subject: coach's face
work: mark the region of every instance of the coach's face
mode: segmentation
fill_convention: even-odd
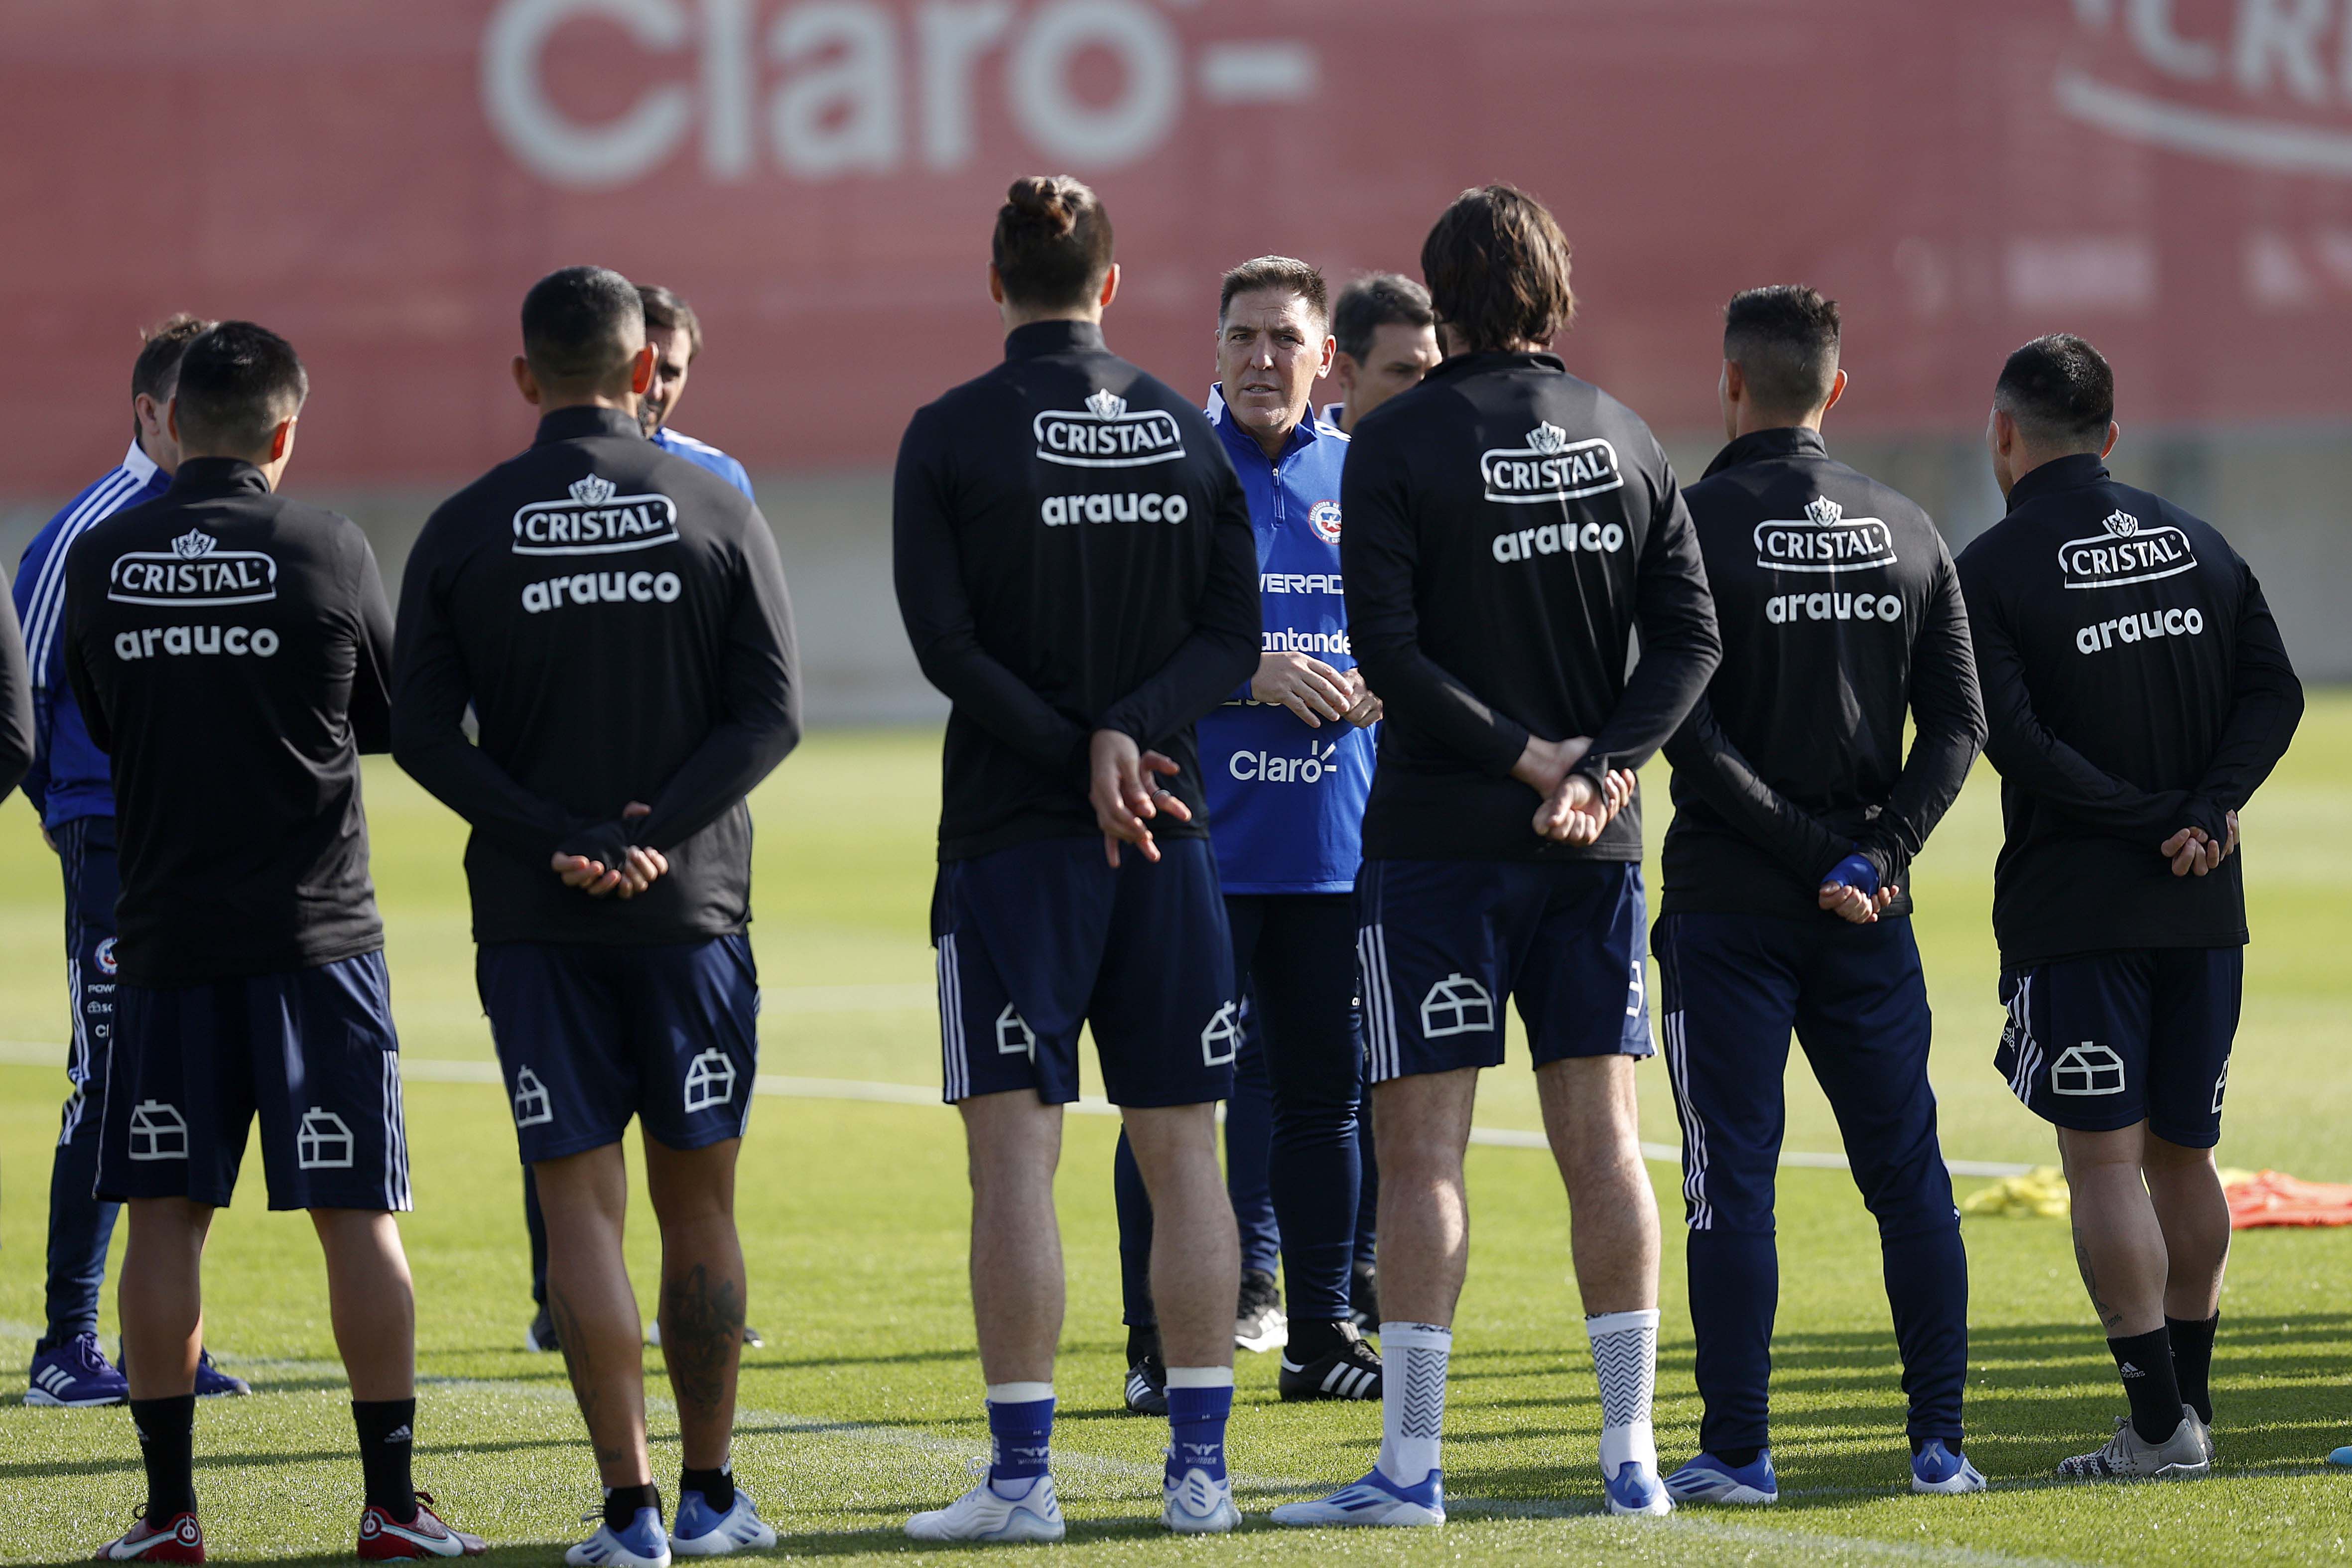
[[[1218,353],[1218,372],[1224,399],[1236,422],[1272,454],[1286,441],[1309,407],[1314,382],[1328,369],[1335,347],[1326,324],[1303,297],[1288,290],[1259,289],[1234,295],[1222,320]]]
[[[663,329],[647,326],[646,337],[656,356],[653,382],[640,404],[640,419],[648,437],[667,423],[681,397],[689,375],[692,346],[688,334],[680,328]]]

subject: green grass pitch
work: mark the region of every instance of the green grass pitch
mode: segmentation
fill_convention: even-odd
[[[1474,1261],[1459,1320],[1446,1470],[1458,1517],[1441,1532],[1293,1535],[1262,1522],[1270,1504],[1359,1476],[1379,1440],[1375,1408],[1278,1405],[1272,1358],[1244,1355],[1231,1452],[1251,1528],[1224,1541],[1174,1542],[1155,1528],[1160,1424],[1119,1415],[1121,1364],[1107,1119],[1071,1118],[1060,1191],[1071,1279],[1055,1448],[1076,1555],[1101,1562],[1385,1562],[2295,1563],[2351,1561],[2352,1476],[2317,1462],[2352,1434],[2352,1231],[2242,1233],[2234,1258],[2216,1372],[2222,1467],[2204,1484],[2064,1490],[2042,1482],[2056,1459],[2099,1438],[2123,1406],[2055,1220],[1970,1220],[1974,1289],[1969,1447],[1995,1488],[1969,1500],[1907,1496],[1896,1370],[1870,1224],[1842,1172],[1789,1169],[1780,1184],[1784,1284],[1775,1400],[1782,1502],[1765,1511],[1688,1510],[1655,1525],[1597,1518],[1596,1397],[1568,1271],[1567,1206],[1543,1154],[1503,1146],[1473,1150]],[[953,1496],[985,1442],[963,1269],[967,1205],[956,1119],[940,1107],[772,1096],[759,1103],[743,1158],[741,1218],[762,1349],[746,1356],[736,1468],[796,1556],[902,1553],[902,1516]],[[925,922],[937,779],[936,733],[830,733],[814,736],[758,795],[757,949],[766,987],[763,1073],[937,1086]],[[405,1223],[420,1316],[420,1481],[509,1563],[554,1563],[594,1498],[593,1470],[558,1360],[519,1349],[530,1309],[512,1136],[500,1094],[481,1083],[412,1080],[408,1102],[417,1211]],[[2248,815],[2246,852],[2255,938],[2223,1162],[2352,1181],[2352,695],[2317,699],[2293,755]],[[207,1268],[209,1343],[257,1393],[200,1412],[198,1481],[213,1552],[226,1558],[348,1556],[359,1480],[316,1247],[303,1221],[263,1210],[257,1150],[238,1205],[216,1224]],[[65,1023],[57,869],[18,800],[0,822],[0,1364],[22,1368],[40,1314],[43,1233]],[[1978,1160],[2048,1161],[2049,1133],[2012,1101],[1989,1062],[2000,1019],[1987,913],[1998,805],[1982,769],[1918,868],[1919,930],[1940,1025],[1936,1066],[1947,1153]],[[368,799],[404,1048],[412,1061],[488,1063],[491,1048],[474,998],[457,822],[381,759],[370,763]],[[68,1560],[119,1529],[143,1493],[126,1414],[25,1408],[0,1395],[0,1559]],[[1679,1253],[1669,1233],[1658,1412],[1661,1453],[1670,1466],[1693,1448],[1697,1415]],[[1523,1057],[1487,1078],[1480,1121],[1505,1130],[1538,1125]],[[1789,1148],[1836,1149],[1827,1110],[1801,1069],[1792,1073]],[[1675,1139],[1663,1073],[1642,1073],[1646,1136]],[[630,1239],[642,1292],[652,1278],[656,1239],[641,1207]],[[656,1404],[656,1479],[674,1487],[675,1422]],[[1653,1166],[1668,1222],[1679,1217],[1676,1169]],[[1648,778],[1654,836],[1664,818],[1663,768]]]

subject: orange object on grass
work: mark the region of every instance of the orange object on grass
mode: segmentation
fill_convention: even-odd
[[[2352,1225],[2352,1184],[2312,1183],[2266,1169],[2243,1180],[2226,1184],[2225,1190],[2233,1229],[2272,1226],[2322,1226]]]

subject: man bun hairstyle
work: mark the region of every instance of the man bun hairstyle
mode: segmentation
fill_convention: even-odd
[[[991,255],[1007,301],[1029,310],[1081,310],[1091,302],[1114,260],[1113,230],[1108,213],[1091,188],[1071,176],[1025,176],[1013,182],[997,216]]]
[[[1420,260],[1437,320],[1454,330],[1469,352],[1496,352],[1522,341],[1545,343],[1567,329],[1573,318],[1570,245],[1556,221],[1540,202],[1512,185],[1496,184],[1463,191],[1438,219],[1424,242]]]
[[[688,301],[672,290],[658,285],[640,284],[637,288],[646,331],[683,331],[687,337],[688,363],[698,356],[703,342],[698,318]]]
[[[168,402],[177,383],[181,361],[188,345],[217,323],[182,311],[170,316],[142,331],[142,344],[135,360],[131,378],[132,397],[145,395],[160,403]]]
[[[552,272],[533,284],[521,305],[523,352],[535,378],[545,387],[565,392],[605,387],[621,377],[645,342],[646,311],[637,287],[615,271],[594,266],[573,266]]]
[[[2103,355],[2084,339],[2070,333],[2051,333],[2026,343],[2009,355],[1996,386],[1995,407],[2011,415],[2029,439],[2039,445],[2077,446],[2095,449],[2103,444],[2116,407],[2113,370]]]
[[[1435,324],[1429,291],[1413,279],[1397,273],[1374,273],[1356,279],[1340,292],[1335,303],[1331,323],[1339,350],[1360,363],[1370,357],[1378,328],[1393,324],[1419,329]]]
[[[1243,293],[1269,290],[1296,295],[1305,300],[1318,322],[1329,322],[1328,286],[1318,269],[1305,261],[1286,256],[1267,255],[1244,262],[1224,273],[1221,286],[1219,318],[1222,323],[1234,298]]]
[[[1726,308],[1724,357],[1740,366],[1749,393],[1759,408],[1795,416],[1809,415],[1827,403],[1839,367],[1841,321],[1837,303],[1805,285],[1777,285],[1750,289],[1735,295]]]
[[[299,414],[309,392],[308,375],[291,344],[277,334],[250,321],[226,320],[194,337],[179,359],[174,406],[181,446],[191,454],[235,456],[265,462],[277,426]]]

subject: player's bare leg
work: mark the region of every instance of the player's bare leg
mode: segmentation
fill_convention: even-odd
[[[744,1263],[733,1211],[736,1164],[741,1141],[732,1139],[697,1151],[673,1151],[649,1136],[644,1141],[648,1194],[662,1236],[661,1346],[679,1417],[684,1466],[690,1469],[719,1469],[729,1463],[747,1290]]]
[[[324,1253],[334,1334],[355,1401],[406,1400],[415,1394],[415,1309],[412,1279],[394,1214],[348,1209],[313,1209],[309,1212]]]
[[[1240,1258],[1236,1223],[1216,1153],[1215,1105],[1207,1103],[1124,1110],[1125,1127],[1155,1215],[1150,1277],[1166,1368],[1171,1440],[1163,1486],[1163,1526],[1183,1533],[1226,1532],[1240,1524],[1225,1462],[1225,1433],[1233,1399],[1234,1302],[1240,1285]]]
[[[2210,1380],[2214,1339],[2219,1326],[2219,1300],[2231,1240],[2231,1211],[2210,1149],[2178,1145],[2149,1132],[2143,1146],[2142,1169],[2166,1243],[2167,1276],[2163,1307],[2181,1399],[2198,1415],[2209,1462],[2217,1458],[2211,1429],[2215,1418]]]
[[[549,1231],[549,1304],[578,1404],[592,1439],[601,1479],[607,1488],[640,1488],[653,1484],[646,1435],[640,1313],[626,1272],[623,1246],[627,1178],[621,1146],[615,1143],[536,1164],[535,1171]]]
[[[191,1394],[202,1342],[201,1261],[215,1208],[183,1198],[132,1199],[124,1205],[131,1224],[124,1258],[118,1280],[118,1308],[130,1371],[131,1398],[141,1401]]]

